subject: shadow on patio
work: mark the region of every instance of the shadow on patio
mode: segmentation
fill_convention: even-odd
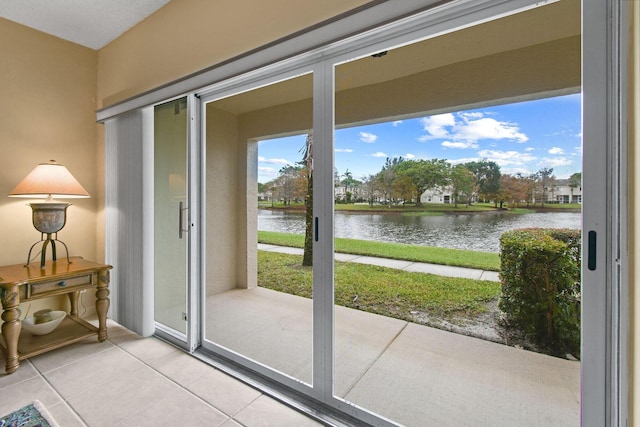
[[[405,425],[539,425],[578,425],[580,409],[580,363],[557,358],[340,306],[335,306],[335,395]],[[312,333],[311,300],[261,288],[246,290],[234,290],[209,297],[207,303],[206,335],[209,340],[307,383],[311,382],[312,362]]]

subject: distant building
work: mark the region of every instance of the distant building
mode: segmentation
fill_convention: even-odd
[[[421,203],[448,204],[455,203],[452,193],[451,189],[447,187],[437,187],[435,188],[426,190],[420,197]]]
[[[545,192],[546,198],[545,203],[571,203],[582,204],[582,186],[574,187],[569,187],[569,179],[557,179],[554,185],[547,188]],[[425,191],[421,196],[421,202],[424,204],[430,203],[437,204],[451,204],[455,203],[453,193],[449,187],[439,187]],[[464,200],[459,200],[458,203],[464,203]],[[536,198],[533,201],[535,204]]]
[[[569,187],[569,179],[557,179],[554,186],[547,188],[547,198],[546,202],[557,203],[575,203],[582,204],[582,190],[581,186],[575,187]]]

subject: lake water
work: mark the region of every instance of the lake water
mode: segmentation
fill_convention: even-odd
[[[516,215],[503,213],[430,216],[406,216],[398,214],[359,214],[335,213],[335,237],[422,245],[493,252],[499,252],[499,237],[506,231],[519,228],[533,227],[556,228],[581,228],[581,214],[570,212],[553,212],[549,213],[536,213]],[[304,234],[304,214],[278,211],[258,210],[258,230]]]

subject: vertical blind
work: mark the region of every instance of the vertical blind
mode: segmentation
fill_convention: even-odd
[[[144,336],[148,336],[154,333],[153,310],[153,286],[152,269],[145,269],[146,264],[144,246],[153,230],[152,216],[144,215],[144,195],[152,192],[144,191],[144,145],[144,138],[152,137],[144,111],[137,110],[119,116],[105,122],[105,179],[107,183],[105,199],[105,226],[106,262],[114,266],[111,281],[111,308],[110,317],[122,325]]]

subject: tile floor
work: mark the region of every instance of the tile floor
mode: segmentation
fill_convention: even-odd
[[[167,425],[202,426],[294,426],[299,427],[320,425],[313,420],[212,367],[155,338],[144,338],[109,320],[109,340],[98,344],[94,338],[23,361],[17,371],[10,375],[4,373],[4,356],[0,353],[0,416],[36,400],[42,402],[60,427],[91,426],[162,426]]]

